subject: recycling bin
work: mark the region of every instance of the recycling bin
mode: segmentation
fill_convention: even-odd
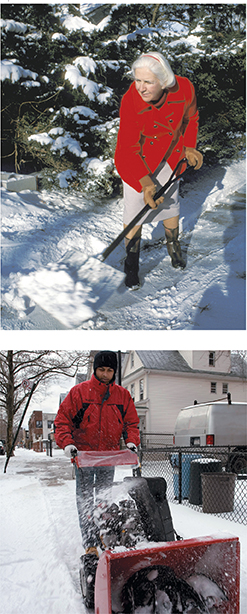
[[[202,505],[202,492],[201,475],[205,473],[218,473],[222,471],[222,464],[220,460],[214,459],[203,458],[199,458],[191,461],[190,478],[189,502],[196,505]]]
[[[191,453],[190,454],[182,453],[181,458],[182,456],[182,494],[181,492],[182,499],[188,499],[189,495],[190,485],[190,471],[191,461],[198,458],[201,458],[201,454]],[[170,458],[173,469],[173,478],[174,496],[177,500],[179,497],[179,453],[173,453]]]
[[[206,473],[202,475],[202,508],[204,513],[220,513],[233,511],[234,507],[234,499],[236,475],[233,473],[221,472],[219,473]]]

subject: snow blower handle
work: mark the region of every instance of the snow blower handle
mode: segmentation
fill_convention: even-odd
[[[99,259],[103,262],[112,252],[119,244],[122,240],[134,226],[136,226],[145,213],[153,209],[147,203],[143,208],[132,220],[124,229],[112,243],[104,250]],[[187,160],[188,159],[184,158],[179,161],[166,184],[160,188],[160,190],[154,195],[153,200],[155,201],[161,197],[170,187],[176,181],[186,172],[187,168]],[[176,176],[176,173],[182,164],[186,164],[186,169],[181,173]]]

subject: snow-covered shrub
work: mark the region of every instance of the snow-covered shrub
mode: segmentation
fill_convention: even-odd
[[[119,177],[117,173],[115,168],[113,159],[102,160],[97,158],[93,158],[85,162],[84,166],[85,170],[86,178],[85,176],[84,192],[89,195],[93,195],[101,197],[108,196],[112,195],[116,189],[119,184]]]

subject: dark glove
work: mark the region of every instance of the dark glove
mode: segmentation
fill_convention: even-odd
[[[137,454],[137,448],[135,444],[131,442],[130,442],[126,444],[128,445],[126,446],[130,449],[129,450]]]
[[[76,445],[69,444],[64,448],[64,452],[67,457],[72,458],[77,455],[78,450],[77,449],[75,446]]]
[[[201,153],[195,149],[194,148],[186,147],[185,150],[185,155],[188,161],[189,165],[194,167],[195,170],[199,170],[201,167],[203,163],[203,157]]]

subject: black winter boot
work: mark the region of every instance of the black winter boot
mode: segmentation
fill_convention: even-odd
[[[140,240],[141,236],[141,228],[132,239],[125,239],[126,254],[127,254],[124,265],[124,272],[126,273],[125,284],[128,287],[134,290],[140,288],[140,283],[138,275],[139,267]]]
[[[165,227],[165,234],[167,242],[167,249],[172,261],[172,266],[175,268],[180,268],[184,269],[186,267],[186,263],[182,256],[181,248],[180,243],[178,239],[179,227],[172,229]]]

